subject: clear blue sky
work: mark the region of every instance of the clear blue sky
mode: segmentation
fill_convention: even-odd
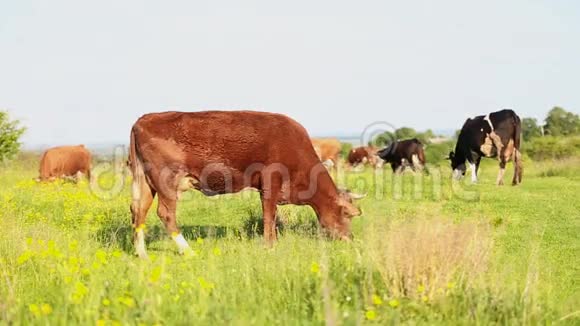
[[[555,104],[575,112],[580,112],[580,1],[551,1],[361,1],[129,1],[125,0],[61,1],[0,0],[0,109],[7,110],[29,128],[24,140],[26,144],[53,144],[126,142],[131,124],[143,113],[168,110],[251,109],[285,113],[302,122],[313,135],[355,134],[373,121],[385,120],[397,126],[410,126],[419,129],[458,129],[466,117],[507,107],[515,109],[520,115],[541,118]]]

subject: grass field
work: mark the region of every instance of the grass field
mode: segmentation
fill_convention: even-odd
[[[266,247],[261,236],[260,204],[255,192],[210,198],[194,192],[187,193],[178,207],[178,222],[196,254],[185,257],[179,256],[175,246],[163,230],[153,208],[150,212],[146,230],[150,261],[138,260],[132,253],[128,186],[119,194],[105,200],[91,192],[87,183],[73,184],[69,183],[37,184],[35,166],[16,162],[0,170],[0,324],[82,324],[86,325],[181,324],[388,324],[393,323],[430,324],[489,324],[580,323],[580,160],[539,163],[526,162],[523,184],[517,187],[494,185],[498,164],[491,159],[483,164],[479,185],[451,184],[447,166],[421,179],[409,173],[395,180],[387,168],[377,178],[371,170],[347,173],[338,179],[355,190],[368,192],[368,197],[359,202],[365,214],[353,221],[354,240],[350,242],[331,241],[320,236],[315,215],[309,207],[284,206],[279,209],[280,239],[273,248]],[[113,182],[113,176],[105,173],[99,181],[104,187]],[[511,180],[511,170],[506,175],[506,184]]]

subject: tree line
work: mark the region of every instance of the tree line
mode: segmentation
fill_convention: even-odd
[[[543,124],[538,123],[537,119],[533,118],[522,118],[522,136],[525,141],[529,141],[535,138],[545,136],[551,136],[555,137],[580,135],[580,119],[579,115],[572,112],[567,111],[561,107],[556,106],[548,112]]]

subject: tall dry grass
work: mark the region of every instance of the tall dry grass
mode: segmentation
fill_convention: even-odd
[[[454,223],[450,221],[441,219],[431,219],[418,221],[405,221],[397,223],[374,225],[366,242],[368,246],[367,252],[392,296],[415,299],[430,300],[445,294],[450,290],[457,287],[466,288],[473,287],[479,275],[486,270],[492,244],[491,236],[487,226],[471,222]]]

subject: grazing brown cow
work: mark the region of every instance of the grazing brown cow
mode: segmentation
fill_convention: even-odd
[[[269,244],[276,239],[275,221],[278,204],[310,205],[314,210],[321,225],[334,237],[347,238],[350,234],[351,217],[362,214],[352,203],[358,196],[337,189],[329,174],[317,157],[306,131],[301,125],[284,115],[247,111],[209,111],[196,113],[176,112],[153,113],[142,116],[133,126],[131,133],[129,160],[133,175],[131,212],[133,225],[136,231],[134,240],[137,255],[146,257],[143,229],[147,213],[157,193],[159,203],[157,213],[182,253],[191,252],[188,245],[176,226],[176,203],[180,193],[190,188],[194,188],[209,196],[220,194],[238,192],[246,188],[258,189],[261,196],[264,224],[264,237]]]
[[[410,166],[414,172],[417,170],[422,171],[426,163],[423,145],[417,138],[397,141],[392,142],[388,147],[383,149],[378,152],[378,156],[386,162],[390,163],[394,173],[399,173],[403,171],[405,167]]]
[[[64,146],[51,148],[45,151],[42,157],[39,169],[39,181],[50,181],[59,178],[68,177],[77,178],[79,173],[85,174],[90,181],[91,153],[82,145],[78,145],[76,146]]]
[[[363,146],[352,149],[349,153],[347,160],[349,164],[353,167],[363,164],[369,163],[372,167],[376,167],[378,163],[377,149],[373,147],[369,146]]]
[[[310,140],[321,162],[328,166],[336,167],[338,163],[341,150],[341,144],[339,140],[334,138],[314,138]]]

